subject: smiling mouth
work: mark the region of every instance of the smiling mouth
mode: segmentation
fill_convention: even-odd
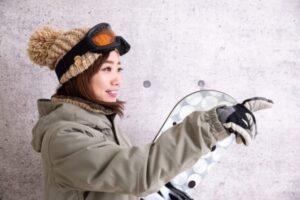
[[[110,91],[105,91],[112,97],[116,97],[118,93],[118,91],[116,90],[112,90]]]

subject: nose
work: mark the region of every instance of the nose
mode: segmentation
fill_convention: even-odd
[[[115,73],[112,79],[111,84],[115,86],[119,86],[121,84],[121,80],[122,78],[120,73]]]

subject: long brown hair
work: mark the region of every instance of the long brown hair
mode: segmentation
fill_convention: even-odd
[[[100,104],[110,109],[121,117],[123,117],[124,104],[127,102],[117,100],[116,102],[104,102],[97,99],[96,98],[91,89],[90,82],[91,77],[99,71],[104,61],[108,58],[109,54],[110,53],[105,53],[101,55],[100,55],[98,59],[86,70],[75,77],[72,78],[57,88],[56,93],[57,95],[61,95],[75,97],[83,98],[83,99],[91,101],[95,103]]]

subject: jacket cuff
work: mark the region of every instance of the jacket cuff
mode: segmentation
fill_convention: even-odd
[[[224,139],[229,136],[229,134],[222,124],[219,120],[217,112],[217,108],[220,106],[218,106],[208,111],[206,117],[208,118],[205,120],[211,124],[212,132],[213,135],[217,141],[223,140]]]

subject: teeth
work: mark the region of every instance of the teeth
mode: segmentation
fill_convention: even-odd
[[[116,91],[108,91],[108,93],[116,94],[118,92]]]

